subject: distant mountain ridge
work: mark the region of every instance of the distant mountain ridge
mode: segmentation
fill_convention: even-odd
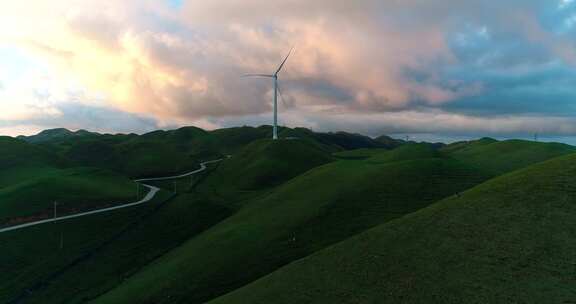
[[[239,127],[225,128],[208,131],[191,126],[187,126],[171,130],[155,130],[141,135],[131,134],[117,134],[113,135],[90,131],[82,129],[75,131],[64,128],[56,128],[43,130],[37,134],[27,136],[21,135],[16,137],[27,142],[37,144],[52,143],[79,138],[106,136],[135,136],[147,138],[156,138],[165,136],[178,137],[181,139],[186,139],[199,134],[206,135],[210,134],[215,135],[232,135],[240,137],[246,137],[242,145],[254,140],[268,138],[267,133],[271,127],[267,125],[263,125],[258,127]],[[330,132],[316,132],[310,129],[297,127],[297,128],[280,127],[281,138],[288,138],[292,139],[301,138],[312,138],[323,144],[335,145],[344,150],[363,148],[382,148],[393,149],[407,142],[401,139],[396,139],[386,135],[382,135],[374,138],[361,134],[342,131]]]
[[[199,161],[216,158],[237,153],[246,146],[256,141],[271,138],[272,127],[267,125],[256,127],[237,127],[207,130],[191,126],[170,130],[157,130],[140,135],[134,134],[102,134],[85,130],[72,131],[64,128],[49,129],[32,136],[19,136],[18,139],[34,145],[38,145],[71,161],[76,166],[96,167],[111,170],[132,177],[148,177],[183,172],[198,165]],[[316,132],[309,129],[280,127],[279,134],[282,140],[303,140],[311,143],[328,153],[365,148],[375,148],[392,149],[406,142],[383,136],[376,139],[364,135],[345,132]]]
[[[44,143],[52,141],[63,140],[76,137],[97,136],[101,135],[100,133],[92,132],[85,130],[81,129],[76,131],[72,131],[65,128],[56,128],[54,129],[50,129],[44,130],[39,133],[35,135],[27,136],[18,136],[17,138],[25,141],[31,143]]]

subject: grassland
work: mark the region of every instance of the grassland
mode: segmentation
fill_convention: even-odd
[[[519,140],[497,141],[487,138],[457,146],[447,147],[446,152],[452,157],[468,164],[484,170],[489,171],[495,176],[521,168],[556,157],[576,152],[576,147],[558,143],[543,143]]]
[[[53,203],[57,200],[61,215],[78,210],[88,209],[97,206],[123,203],[135,201],[137,194],[136,185],[126,177],[101,169],[77,167],[69,168],[70,162],[61,156],[44,148],[11,138],[0,138],[0,201],[0,225],[8,224],[43,217],[52,216]]]
[[[118,212],[101,214],[59,222],[35,226],[25,229],[8,232],[0,234],[0,246],[4,249],[0,255],[1,262],[0,277],[0,302],[5,303],[37,282],[46,278],[50,274],[60,269],[82,255],[97,247],[103,242],[130,224],[136,218],[144,214],[151,206],[146,205],[142,208],[130,208],[119,210]],[[61,249],[61,237],[63,241],[63,248]],[[165,194],[158,198],[166,198]]]
[[[141,207],[124,209],[109,213],[90,216],[52,224],[43,225],[0,235],[0,246],[11,248],[0,255],[0,274],[0,302],[5,302],[16,297],[27,289],[33,290],[25,299],[27,303],[82,303],[110,289],[155,259],[226,217],[232,211],[212,203],[201,195],[196,193],[183,193],[169,200],[171,196],[166,190],[149,203]],[[202,176],[196,176],[194,182],[201,180]],[[62,238],[64,246],[60,248]]]
[[[376,149],[364,148],[362,149],[358,149],[342,151],[333,153],[333,156],[337,158],[355,160],[359,160],[366,159],[373,156],[381,154],[389,150],[385,149]]]
[[[119,134],[115,135],[94,133],[83,131],[73,132],[63,129],[48,130],[36,136],[22,137],[22,140],[37,143],[38,148],[43,148],[63,157],[76,166],[85,166],[103,168],[134,178],[167,175],[185,171],[196,166],[202,161],[236,153],[254,141],[271,138],[272,128],[268,126],[255,127],[244,127],[220,129],[212,131],[207,131],[193,127],[185,127],[174,130],[164,131],[160,130],[141,135],[131,134],[127,135]],[[334,152],[349,149],[382,147],[386,145],[363,135],[342,132],[334,133],[319,133],[303,128],[297,128],[293,129],[280,127],[280,136],[284,138],[296,138],[307,141],[327,151]]]
[[[137,188],[135,183],[126,178],[101,169],[87,168],[62,169],[39,178],[31,178],[26,181],[0,189],[0,224],[16,218],[21,219],[29,217],[35,217],[52,216],[54,202],[57,202],[60,215],[68,214],[80,210],[85,210],[101,206],[107,206],[137,201]]]
[[[163,189],[172,190],[175,181],[178,192],[174,200],[156,210],[153,205],[51,226],[45,229],[0,236],[0,242],[15,247],[0,257],[5,283],[0,286],[0,303],[97,247],[99,253],[71,268],[42,288],[34,291],[28,299],[32,303],[80,303],[91,300],[95,303],[202,303],[230,294],[217,300],[229,303],[379,303],[382,298],[392,303],[464,302],[488,302],[513,299],[516,293],[499,288],[494,296],[487,293],[498,283],[512,284],[512,278],[536,273],[540,277],[527,285],[508,285],[511,290],[534,287],[545,295],[559,285],[567,296],[573,292],[563,281],[569,281],[559,267],[570,265],[569,246],[553,263],[519,267],[536,259],[543,259],[545,251],[558,249],[576,230],[568,224],[563,235],[548,244],[544,240],[544,230],[532,243],[528,237],[522,238],[523,223],[541,224],[548,230],[550,223],[541,219],[568,221],[556,203],[558,193],[572,193],[570,157],[518,171],[484,183],[491,178],[552,158],[573,153],[575,148],[567,145],[485,139],[448,145],[406,143],[386,137],[376,140],[350,133],[316,133],[306,129],[281,128],[281,137],[290,139],[270,141],[270,127],[242,127],[207,132],[196,128],[154,132],[140,136],[75,135],[74,140],[63,138],[37,146],[39,162],[27,167],[20,163],[6,170],[23,179],[36,168],[39,180],[56,181],[62,172],[106,172],[112,180],[116,176],[105,170],[70,168],[81,164],[112,169],[129,176],[147,176],[180,173],[196,168],[199,161],[232,155],[195,180],[187,178],[157,183]],[[0,193],[14,186],[0,174]],[[69,247],[57,248],[63,231]],[[559,174],[558,178],[542,184],[537,179]],[[481,289],[477,297],[467,297],[475,285]],[[551,273],[561,273],[557,281],[544,280]],[[79,196],[92,190],[74,186]],[[536,198],[552,204],[537,208]],[[538,215],[550,206],[555,214]],[[527,262],[518,265],[515,254]],[[497,277],[498,271],[503,271],[504,280]],[[535,227],[524,230],[535,234]],[[508,227],[505,222],[519,220]],[[509,236],[513,245],[504,243]],[[560,190],[555,182],[565,185]],[[478,278],[461,279],[465,275]]]
[[[576,201],[573,195],[576,191],[576,156],[572,155],[556,159],[488,181],[456,197],[452,197],[397,220],[384,224],[287,266],[241,289],[209,303],[219,304],[230,303],[548,303],[570,303],[576,295],[574,280],[576,221]]]
[[[244,203],[237,213],[166,255],[100,299],[96,303],[117,303],[127,301],[162,303],[200,303],[239,287],[288,263],[381,223],[397,218],[426,206],[435,201],[468,188],[482,181],[485,177],[455,160],[440,157],[433,153],[429,158],[420,158],[423,154],[415,153],[416,159],[412,160],[407,156],[396,162],[387,159],[379,164],[377,160],[342,160],[315,167],[275,188],[262,197]],[[290,157],[293,153],[280,149],[286,152],[283,157]],[[291,166],[300,166],[293,159]],[[282,159],[277,157],[276,163],[282,163]],[[222,164],[222,170],[229,170]]]
[[[56,153],[50,151],[42,147],[30,144],[20,140],[9,137],[0,136],[0,168],[5,169],[23,166],[57,167],[65,165],[67,161]]]

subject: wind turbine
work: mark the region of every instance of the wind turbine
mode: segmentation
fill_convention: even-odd
[[[278,139],[277,125],[278,117],[278,96],[279,92],[278,79],[278,75],[281,71],[292,52],[294,48],[292,48],[277,69],[274,74],[247,74],[243,77],[264,77],[273,79],[274,87],[273,110],[273,139],[276,140]]]

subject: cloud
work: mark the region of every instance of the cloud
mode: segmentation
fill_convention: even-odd
[[[63,127],[74,130],[82,129],[86,129],[94,131],[110,133],[130,133],[134,132],[139,133],[151,131],[162,127],[160,123],[153,118],[120,111],[111,108],[83,105],[79,103],[62,103],[54,106],[50,113],[44,112],[38,112],[26,119],[0,120],[0,130],[7,134],[13,135],[15,131],[19,131],[32,126],[32,133],[41,129]]]
[[[573,116],[576,111],[576,90],[572,89],[576,86],[576,70],[558,63],[554,63],[520,68],[516,69],[478,71],[472,74],[466,68],[453,72],[457,74],[459,79],[470,79],[483,84],[484,93],[474,96],[462,98],[444,106],[443,109],[470,115],[520,115],[525,114],[547,116]]]
[[[283,95],[288,103],[292,122],[346,129],[346,125],[333,123],[339,119],[357,129],[403,132],[423,130],[427,118],[437,123],[434,132],[448,132],[454,128],[487,132],[518,132],[541,128],[564,135],[570,128],[552,128],[548,122],[563,124],[574,111],[572,81],[576,59],[573,30],[569,20],[576,12],[574,3],[545,0],[513,0],[502,2],[474,0],[418,0],[396,1],[293,0],[274,2],[261,0],[125,1],[63,0],[34,3],[35,10],[30,10],[32,0],[0,3],[0,41],[26,49],[51,64],[51,79],[75,79],[84,94],[80,99],[52,91],[69,92],[67,80],[43,92],[58,96],[59,112],[73,103],[88,110],[99,107],[156,119],[161,124],[201,123],[212,127],[250,120],[255,122],[271,111],[271,83],[265,80],[240,78],[243,73],[271,73],[291,46],[297,47],[281,76]],[[132,128],[155,125],[121,116],[117,118]],[[30,108],[12,100],[12,108],[24,113]],[[26,104],[39,103],[36,97],[27,99]],[[485,123],[498,124],[489,130]],[[5,30],[19,28],[17,32]]]

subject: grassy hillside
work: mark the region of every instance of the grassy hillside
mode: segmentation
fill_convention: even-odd
[[[24,290],[38,282],[45,279],[51,274],[61,269],[75,259],[95,248],[129,225],[133,221],[150,209],[154,202],[149,205],[144,205],[140,208],[131,208],[121,209],[116,212],[99,214],[60,222],[46,224],[0,234],[0,246],[4,249],[0,254],[0,303],[6,303]],[[166,194],[162,193],[159,198],[167,198]],[[60,249],[61,237],[63,241],[63,248]]]
[[[324,150],[332,152],[355,149],[366,148],[382,148],[387,147],[387,145],[363,135],[343,132],[329,133],[315,132],[309,129],[303,128],[293,128],[279,127],[279,137],[282,139],[296,139],[313,141]],[[269,139],[272,135],[272,126],[248,127],[243,127],[222,129],[211,131],[221,144],[223,151],[228,154],[233,154],[242,147],[254,141],[262,139]]]
[[[61,167],[68,163],[63,158],[41,147],[27,143],[21,140],[8,137],[0,137],[0,191],[7,187],[29,180],[32,177],[38,177],[51,176],[55,175],[59,172]]]
[[[65,159],[41,147],[27,143],[21,140],[8,137],[0,137],[0,169],[3,171],[18,167],[57,167],[65,165],[66,163]]]
[[[79,210],[84,210],[95,207],[136,201],[137,188],[135,183],[126,178],[101,169],[87,168],[76,168],[72,169],[52,170],[40,177],[29,177],[25,181],[0,189],[0,224],[15,224],[22,221],[27,221],[34,217],[40,218],[53,216],[53,202],[57,201],[60,215],[72,213]]]
[[[182,172],[198,166],[198,162],[190,157],[185,153],[178,150],[175,146],[166,144],[161,141],[157,141],[138,138],[140,139],[122,144],[117,148],[122,157],[123,166],[121,168],[123,173],[133,177],[148,177],[168,175]]]
[[[50,129],[42,131],[36,135],[28,136],[24,136],[18,137],[26,142],[39,144],[44,143],[48,143],[61,142],[66,141],[70,139],[77,139],[89,137],[97,137],[101,134],[89,132],[85,130],[79,130],[75,132],[62,128],[58,128],[56,129]]]
[[[464,233],[470,214],[459,214],[463,219],[439,218],[401,230],[395,223],[414,218],[411,214],[419,210],[437,210],[431,204],[460,193],[492,177],[557,156],[573,152],[575,148],[567,145],[512,141],[499,142],[487,139],[444,146],[398,142],[382,137],[378,140],[350,133],[318,133],[305,129],[280,128],[282,140],[270,141],[270,126],[256,128],[246,127],[206,131],[191,127],[168,131],[157,131],[142,135],[89,135],[32,145],[19,141],[20,149],[32,149],[26,162],[8,152],[5,162],[9,165],[0,174],[0,214],[4,205],[7,212],[49,212],[55,198],[71,207],[99,204],[114,196],[133,195],[136,188],[127,178],[102,170],[63,167],[83,164],[113,170],[127,176],[155,176],[179,173],[197,168],[199,161],[232,155],[214,168],[192,194],[184,194],[191,182],[188,178],[177,181],[179,196],[166,216],[139,223],[136,234],[131,234],[86,265],[77,267],[34,296],[33,302],[81,302],[97,297],[95,303],[202,303],[231,292],[275,271],[284,272],[284,266],[311,255],[310,259],[368,235],[385,227],[402,234],[387,239],[394,247],[385,247],[385,242],[374,241],[380,250],[396,257],[389,265],[402,265],[401,256],[408,262],[418,260],[408,271],[388,274],[399,286],[387,291],[396,302],[412,298],[402,288],[418,281],[416,292],[433,290],[422,281],[440,281],[444,264],[434,266],[434,262],[448,263],[442,255],[453,246],[443,233],[450,229],[452,223]],[[70,255],[61,260],[50,252],[47,263],[42,256],[54,243],[55,237],[44,235],[46,242],[34,242],[40,235],[8,238],[3,245],[24,244],[8,254],[0,255],[0,261],[14,259],[19,251],[27,251],[21,261],[0,269],[16,279],[0,286],[0,297],[10,295],[43,277],[123,227],[120,219],[114,219],[116,228],[106,226],[101,237],[95,237],[98,220],[90,221],[88,244],[82,243],[82,235],[78,233]],[[358,286],[350,282],[358,278],[342,276],[344,293],[321,298],[323,288],[331,288],[328,278],[340,278],[338,272],[318,277],[318,293],[309,293],[291,277],[271,290],[285,295],[279,301],[290,301],[289,292],[281,289],[291,284],[301,288],[299,302],[307,302],[307,294],[314,301],[332,302],[347,298]],[[345,268],[383,282],[388,278],[372,274],[364,255],[357,255],[361,261],[353,261],[353,256],[341,257],[351,264]],[[277,303],[261,286],[253,288],[254,298],[231,295],[230,301],[250,300]],[[378,302],[371,291],[347,302]],[[481,198],[488,190],[478,195],[474,211],[479,212],[481,204],[494,204]],[[427,224],[432,234],[424,245],[419,242]],[[409,272],[427,268],[433,269],[420,277]],[[22,205],[22,198],[32,202],[41,197],[45,201]],[[477,243],[485,243],[490,239],[487,232]],[[446,202],[469,197],[475,190]],[[42,245],[37,252],[27,252],[37,244]],[[174,181],[160,183],[169,190]],[[492,224],[484,214],[485,223],[487,231]],[[363,249],[370,246],[363,243],[351,243]],[[341,265],[335,258],[325,265]],[[411,249],[422,251],[412,259]],[[366,280],[364,288],[378,283]],[[51,228],[44,233],[62,233]],[[501,196],[501,202],[507,203],[508,196]],[[480,259],[490,260],[489,252]],[[400,146],[393,150],[385,150],[396,145]],[[432,277],[432,270],[441,274]],[[82,226],[73,231],[85,231]]]
[[[495,139],[487,137],[485,137],[477,140],[467,141],[461,141],[452,143],[445,146],[441,148],[441,152],[442,151],[446,153],[452,153],[460,150],[467,149],[469,150],[475,148],[485,145],[487,145],[499,142]]]
[[[454,146],[446,151],[453,157],[470,165],[489,171],[494,175],[497,175],[517,169],[552,158],[576,152],[576,147],[564,144],[556,143],[546,143],[518,140],[509,140],[500,142],[487,138],[461,145],[456,150]]]
[[[267,139],[254,141],[229,158],[224,159],[201,186],[202,190],[213,194],[213,198],[221,200],[223,204],[230,206],[239,205],[246,199],[253,199],[255,195],[260,195],[264,191],[279,185],[313,168],[329,162],[333,160],[329,153],[325,152],[316,143],[305,140],[281,140],[275,141]]]
[[[123,156],[113,143],[111,143],[105,140],[85,140],[83,141],[78,141],[70,144],[70,145],[63,154],[69,159],[79,165],[102,168],[123,172]]]
[[[243,127],[226,128],[210,131],[210,134],[217,139],[221,146],[223,154],[234,154],[248,144],[255,141],[272,137],[272,128],[263,126],[257,128],[245,126]]]
[[[0,256],[0,303],[4,303],[22,293],[27,293],[24,303],[83,303],[118,284],[135,272],[161,255],[228,216],[233,211],[214,204],[199,193],[183,193],[167,201],[172,195],[162,190],[153,201],[137,207],[122,209],[112,212],[52,223],[0,234],[0,246],[5,249]],[[194,184],[202,179],[203,173],[187,179],[189,187],[192,178]],[[59,248],[62,237],[63,241],[63,249]],[[24,292],[31,287],[32,292]]]
[[[387,149],[382,149],[384,148],[379,149],[361,148],[362,149],[357,149],[344,151],[333,153],[333,156],[337,158],[346,159],[352,159],[350,160],[358,159],[356,160],[366,159],[376,155],[379,155],[388,151]]]
[[[383,135],[376,138],[374,140],[378,142],[384,146],[384,148],[392,149],[400,146],[409,142],[399,139],[396,139],[385,135]]]
[[[76,165],[104,168],[133,177],[144,177],[168,175],[185,171],[197,166],[200,160],[210,159],[219,154],[217,144],[206,131],[191,126],[170,131],[157,131],[138,136],[114,135],[105,135],[77,140],[71,140],[65,143],[59,142],[54,149],[59,150],[68,158],[74,161]]]
[[[553,160],[491,180],[468,191],[457,197],[452,197],[400,219],[382,225],[285,267],[241,289],[210,303],[219,304],[234,303],[569,303],[575,298],[574,269],[576,262],[576,201],[573,195],[576,191],[576,155],[570,155]]]
[[[381,163],[394,162],[408,160],[424,159],[429,158],[436,158],[441,156],[434,146],[430,144],[406,144],[404,145],[385,153],[381,153],[371,156],[369,160],[376,163]]]
[[[127,178],[102,169],[71,167],[72,162],[42,146],[31,144],[21,140],[7,137],[0,137],[0,225],[10,225],[35,219],[53,216],[53,202],[57,200],[61,215],[75,211],[104,205],[136,201],[136,185]]]
[[[64,129],[55,129],[43,131],[37,135],[20,138],[23,140],[40,145],[44,148],[73,161],[73,166],[87,166],[103,168],[134,177],[143,177],[183,172],[194,166],[200,161],[217,158],[225,155],[236,154],[249,144],[256,141],[270,138],[272,133],[271,125],[258,127],[241,127],[220,129],[212,131],[207,131],[193,127],[186,127],[166,131],[160,130],[141,135],[131,134],[127,135],[121,134],[112,135],[94,133],[82,130],[75,132]],[[280,137],[307,141],[328,152],[334,152],[351,149],[388,147],[388,145],[365,136],[343,132],[331,133],[320,133],[304,128],[292,128],[280,127]]]
[[[200,303],[239,287],[286,264],[383,222],[388,221],[419,209],[437,200],[469,188],[484,178],[457,161],[437,157],[377,164],[373,161],[347,160],[333,162],[313,169],[285,183],[264,197],[246,204],[238,212],[221,223],[169,253],[101,298],[95,303],[119,303],[129,301],[148,303]]]
[[[278,185],[312,168],[326,163],[332,161],[330,155],[311,144],[300,140],[280,140],[276,141],[266,139],[252,142],[237,154],[226,160],[220,165],[213,178],[215,178],[231,187],[241,190],[251,190],[269,187]]]
[[[227,215],[228,211],[191,195],[183,195],[167,203],[157,211],[153,210],[159,200],[143,207],[127,209],[112,213],[93,216],[17,232],[0,236],[0,244],[11,244],[11,248],[0,255],[1,267],[0,302],[4,303],[35,283],[47,278],[49,273],[53,273],[74,259],[104,243],[108,243],[90,259],[79,264],[27,298],[26,303],[82,303],[94,297],[120,283],[132,274],[164,253],[211,226]],[[62,232],[64,236],[64,248],[59,250],[59,239]],[[114,237],[118,232],[129,228],[122,236]],[[133,225],[141,216],[143,220],[140,224]],[[102,221],[107,223],[103,228]]]

